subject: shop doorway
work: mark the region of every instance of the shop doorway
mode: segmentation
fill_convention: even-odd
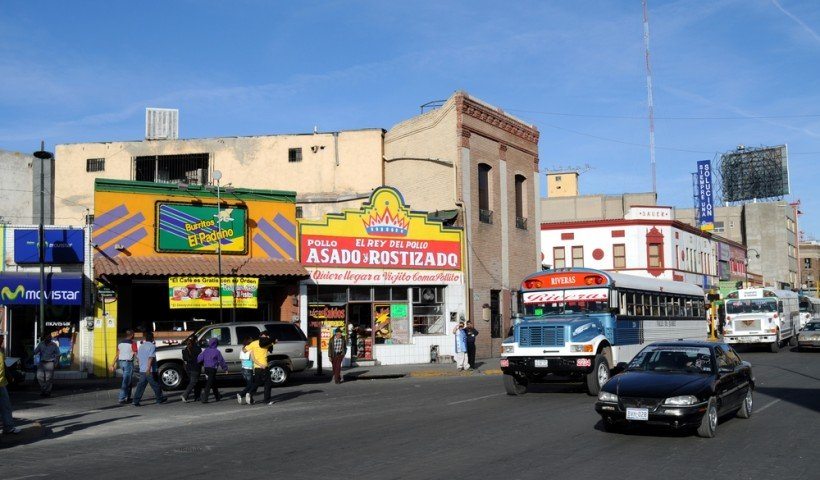
[[[373,332],[372,328],[373,318],[373,308],[372,303],[348,303],[348,316],[351,326],[351,353],[356,359],[363,360],[373,360]]]

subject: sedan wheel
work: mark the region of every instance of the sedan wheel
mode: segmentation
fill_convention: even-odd
[[[713,396],[709,401],[707,409],[697,430],[698,436],[705,438],[712,438],[715,436],[718,420],[718,415],[715,398]]]
[[[753,400],[753,391],[750,385],[748,389],[742,405],[737,415],[738,417],[746,419],[750,418],[752,414]]]

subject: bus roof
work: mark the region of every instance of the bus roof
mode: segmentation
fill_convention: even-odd
[[[628,274],[581,268],[568,268],[564,269],[547,270],[528,276],[522,283],[522,290],[539,290],[602,287],[613,287],[623,289],[630,289],[653,292],[659,292],[700,297],[704,297],[704,291],[699,287],[689,283],[636,276]]]

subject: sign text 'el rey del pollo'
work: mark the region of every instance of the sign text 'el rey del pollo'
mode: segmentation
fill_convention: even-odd
[[[369,201],[359,210],[327,215],[323,222],[300,221],[300,256],[302,264],[310,270],[313,280],[323,283],[356,284],[410,284],[422,282],[435,282],[443,284],[463,284],[463,246],[461,229],[443,226],[441,222],[428,219],[427,213],[411,211],[398,191],[390,187],[380,187],[373,192]]]

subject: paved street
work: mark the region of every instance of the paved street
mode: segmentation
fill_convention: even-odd
[[[717,438],[707,439],[661,431],[633,430],[623,434],[605,434],[593,409],[594,399],[567,385],[546,385],[522,397],[506,397],[498,375],[351,381],[340,385],[316,383],[313,376],[298,377],[293,385],[275,391],[276,406],[240,406],[226,393],[235,392],[236,386],[224,386],[225,400],[216,404],[183,404],[174,396],[169,404],[158,406],[144,400],[143,408],[113,406],[116,391],[89,392],[41,401],[27,393],[15,397],[17,416],[26,420],[25,429],[34,432],[33,421],[42,425],[42,435],[25,437],[22,443],[12,444],[4,437],[0,457],[3,480],[46,477],[61,473],[73,478],[107,476],[121,478],[195,478],[207,474],[230,478],[321,478],[329,475],[341,478],[592,478],[714,478],[717,470],[722,478],[813,478],[817,460],[816,447],[820,426],[820,353],[794,353],[785,349],[777,354],[741,351],[742,356],[753,363],[758,381],[755,413],[751,420],[727,419],[719,425]]]

